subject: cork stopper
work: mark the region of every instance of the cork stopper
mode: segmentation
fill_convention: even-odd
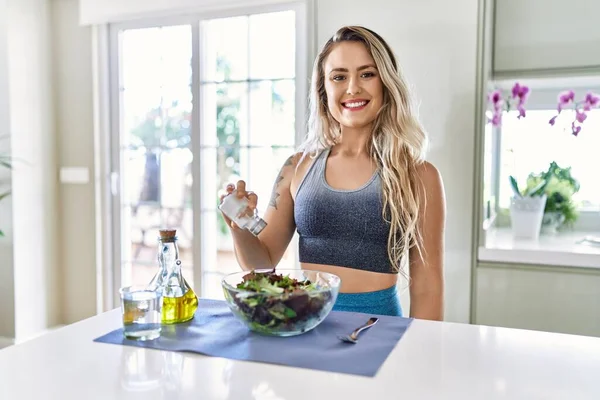
[[[176,240],[176,229],[161,229],[160,231],[159,229],[160,240],[164,242],[171,242]]]

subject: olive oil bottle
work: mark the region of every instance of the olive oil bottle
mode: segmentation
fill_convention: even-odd
[[[164,229],[159,231],[158,259],[159,265],[159,270],[150,283],[150,287],[154,290],[161,290],[163,294],[162,321],[163,324],[174,324],[188,321],[192,319],[198,307],[198,299],[195,293],[182,275],[181,264],[177,242],[176,230],[170,230]]]

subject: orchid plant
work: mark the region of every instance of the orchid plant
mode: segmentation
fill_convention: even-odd
[[[509,111],[514,108],[514,109],[518,110],[519,114],[517,118],[522,118],[526,116],[526,112],[525,105],[529,95],[530,91],[529,87],[522,85],[517,82],[514,85],[509,95],[505,95],[501,89],[497,89],[490,93],[488,100],[492,107],[491,113],[491,117],[488,116],[488,122],[497,127],[501,126],[503,113]]]
[[[600,107],[600,95],[590,92],[588,92],[583,100],[579,101],[575,101],[575,93],[572,89],[567,91],[561,92],[558,97],[557,114],[549,120],[549,124],[553,126],[555,123],[557,118],[565,108],[572,108],[575,112],[575,119],[571,124],[571,128],[573,136],[577,136],[581,131],[583,122],[587,119],[587,114],[591,109]]]
[[[497,89],[490,93],[488,100],[491,105],[491,117],[488,115],[488,122],[497,127],[501,126],[503,113],[515,109],[519,112],[518,119],[526,117],[526,111],[525,107],[530,91],[529,87],[516,82],[513,86],[510,95],[505,95],[501,89]],[[545,185],[541,184],[537,187],[524,192],[519,189],[516,179],[511,175],[509,178],[510,184],[516,198],[542,196]]]

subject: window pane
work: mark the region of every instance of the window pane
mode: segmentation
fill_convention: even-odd
[[[191,249],[193,216],[191,206],[191,163],[193,158],[190,150],[192,101],[191,86],[191,26],[180,26],[127,30],[120,32],[121,46],[120,51],[121,129],[119,138],[121,149],[121,234],[122,284],[147,284],[158,269],[156,253],[158,230],[165,227],[178,229],[180,252],[186,279],[193,282]]]
[[[135,29],[128,29],[120,33],[122,59],[120,58],[121,86],[131,88],[141,88],[149,86],[149,82],[153,82],[155,87],[160,86],[156,80],[156,78],[161,76],[161,61],[162,55],[158,45],[162,40],[163,30],[156,26],[155,28]],[[143,69],[139,68],[140,64],[146,66]]]
[[[284,163],[294,152],[294,148],[254,148],[247,150],[248,165],[241,164],[241,175],[248,182],[248,188],[256,193],[258,197],[258,210],[260,214],[264,214],[269,203],[274,183],[276,178]],[[242,159],[244,155],[244,151],[242,151]]]
[[[122,207],[123,244],[122,259],[124,284],[145,284],[149,282],[158,267],[156,260],[156,239],[161,219],[159,206],[150,205],[136,205],[129,207]]]
[[[188,207],[176,210],[168,208],[166,209],[150,205],[139,205],[130,207],[122,207],[122,215],[123,227],[127,228],[123,235],[124,243],[122,251],[122,264],[125,270],[124,284],[144,285],[149,282],[158,269],[157,256],[157,246],[158,230],[166,226],[177,229],[178,242],[184,275],[188,281],[192,283],[192,265],[193,261],[192,250],[192,210]],[[182,224],[176,224],[177,220],[182,220]],[[169,220],[173,223],[166,225]]]
[[[192,103],[190,87],[186,85],[178,89],[165,87],[156,89],[160,94],[154,98],[156,102],[147,98],[148,92],[144,90],[138,91],[136,89],[124,90],[123,95],[123,134],[122,145],[135,148],[144,147],[149,149],[160,146],[175,147],[187,146],[190,142],[190,138]]]
[[[224,274],[212,272],[206,272],[202,274],[202,290],[203,298],[213,299],[218,300],[225,300],[224,295],[222,290],[221,281],[224,275]]]
[[[203,254],[203,271],[208,272],[218,272],[222,274],[239,271],[240,267],[236,260],[233,248],[233,243],[229,228],[222,217],[220,211],[207,211],[202,213],[202,224],[206,227],[210,226],[215,227],[208,238],[215,245],[211,246],[206,246],[206,251],[214,254]]]
[[[493,187],[493,162],[494,158],[493,151],[494,148],[493,143],[494,138],[492,126],[488,123],[485,128],[484,139],[484,164],[483,187],[483,196],[484,218],[491,217],[495,209],[495,198],[494,194],[495,190]]]
[[[217,82],[236,80],[248,80],[248,16],[217,19],[202,22],[201,49],[202,62],[201,69],[202,81]]]
[[[192,171],[191,171],[193,156],[190,148],[175,148],[177,149],[163,150],[160,154],[160,201],[163,208],[175,208],[180,209],[185,206],[191,206]]]
[[[214,237],[214,246],[206,246],[206,252],[215,252],[212,254],[203,254],[203,272],[216,272],[223,274],[241,271],[241,268],[235,256],[233,242],[230,230],[226,224],[220,212],[202,212],[202,223],[208,226],[216,226],[216,235],[213,235],[206,239],[212,242]],[[284,269],[290,269],[295,268],[295,257],[297,250],[297,243],[293,239],[277,267]]]
[[[215,245],[217,252],[215,260],[207,255],[206,261],[203,265],[204,271],[217,271],[223,273],[236,271],[240,269],[233,252],[233,242],[229,230],[216,206],[220,202],[218,198],[225,184],[231,182],[235,183],[239,179],[246,180],[248,190],[252,190],[257,194],[259,199],[258,208],[259,214],[263,216],[270,200],[273,184],[278,173],[285,161],[293,152],[293,148],[283,148],[275,149],[268,147],[264,148],[235,148],[203,149],[202,158],[207,159],[219,160],[212,170],[216,172],[211,174],[207,166],[204,171],[208,180],[216,175],[216,180],[203,182],[203,191],[210,194],[202,198],[207,200],[204,211],[202,214],[204,229],[214,225],[216,232],[216,238]],[[296,248],[291,247],[282,260],[280,267],[290,268],[294,266]],[[225,159],[232,160],[235,156],[225,154],[239,154],[240,163],[228,163],[221,161]],[[215,231],[206,231],[205,238],[215,237]],[[215,209],[212,205],[211,199],[214,199]],[[207,246],[207,250],[211,251],[212,246]]]
[[[220,196],[228,183],[235,183],[241,178],[239,165],[240,151],[239,147],[221,147],[217,148],[204,148],[201,152],[202,182],[200,187],[202,199],[203,211],[216,211],[220,200]]]
[[[520,120],[516,118],[518,112],[510,112],[503,118],[502,137],[502,152],[501,156],[502,164],[500,178],[500,206],[505,208],[509,206],[509,200],[512,193],[509,183],[509,175],[514,175],[520,185],[524,185],[527,177],[531,173],[538,173],[547,170],[553,160],[562,168],[571,167],[572,176],[580,182],[581,189],[573,198],[584,208],[598,208],[600,204],[600,185],[598,185],[597,171],[600,170],[600,159],[597,155],[600,144],[600,110],[592,110],[584,123],[581,131],[577,137],[572,135],[570,126],[574,116],[568,111],[561,113],[554,126],[550,126],[548,122],[555,114],[556,110],[527,110],[527,117]]]
[[[249,36],[250,50],[250,79],[258,79],[291,78],[295,77],[295,55],[296,51],[295,36],[295,11],[290,11],[254,15],[250,16]]]
[[[153,147],[158,146],[160,142],[160,138],[163,134],[161,120],[162,113],[161,100],[161,87],[149,84],[148,87],[137,90],[136,88],[123,90],[121,94],[122,132],[121,145],[136,148],[148,146]]]
[[[186,134],[189,138],[189,125],[192,106],[191,83],[191,30],[189,26],[169,27],[132,30],[121,32],[122,46],[121,72],[122,109],[123,144],[138,146],[157,146],[173,139],[173,135]]]
[[[203,109],[202,134],[203,136],[201,141],[203,146],[225,146],[248,145],[248,83],[223,83],[221,84],[206,84],[202,86],[202,105]]]
[[[157,252],[157,246],[158,228],[145,232],[145,241],[143,245],[136,246],[136,252],[135,256],[132,260],[132,284],[137,285],[147,285],[158,271]],[[191,231],[189,236],[182,227],[174,226],[169,227],[173,229],[177,229],[179,255],[181,262],[182,273],[188,283],[193,284],[193,261],[191,237]]]
[[[253,145],[264,146],[293,146],[295,142],[295,84],[293,80],[271,81],[267,80],[265,81],[253,82],[250,86],[250,95],[249,99],[250,105],[249,121],[250,125],[250,139]]]
[[[122,202],[126,205],[134,205],[140,202],[147,162],[149,162],[145,149],[142,146],[141,148],[123,149],[121,159],[123,164],[122,166],[123,182],[127,184],[122,186]]]

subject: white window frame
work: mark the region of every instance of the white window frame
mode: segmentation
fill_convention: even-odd
[[[199,64],[200,21],[212,19],[293,10],[296,16],[295,127],[296,131],[295,146],[303,140],[306,129],[306,115],[310,73],[316,52],[316,0],[297,0],[276,4],[252,5],[193,13],[178,17],[150,18],[99,26],[95,26],[93,39],[94,57],[95,139],[96,228],[98,293],[97,300],[97,311],[102,312],[116,307],[119,303],[117,290],[121,281],[120,252],[114,251],[121,243],[119,208],[113,206],[121,198],[118,192],[120,171],[115,171],[120,153],[118,146],[112,138],[119,134],[120,115],[118,82],[113,81],[119,75],[118,32],[125,29],[135,29],[188,24],[192,29],[192,80],[192,93],[195,103],[200,99]],[[202,297],[202,245],[202,227],[195,218],[193,232],[194,240],[193,244],[194,288]],[[198,189],[202,184],[199,174],[200,168],[200,140],[192,140],[193,165],[193,209],[199,213],[203,208]],[[194,107],[192,115],[192,135],[198,138],[201,134],[199,121],[201,117],[202,107]]]
[[[521,79],[517,78],[498,80],[489,83],[488,90],[500,89],[509,94],[515,82],[529,86],[531,90],[531,95],[526,105],[526,110],[542,110],[555,109],[557,105],[557,96],[559,92],[568,88],[576,90],[590,90],[600,94],[600,76],[577,76],[575,77],[543,78],[527,78]],[[492,138],[492,193],[495,199],[496,208],[495,212],[498,217],[496,221],[496,226],[508,226],[509,222],[501,217],[499,202],[500,189],[501,159],[502,127],[493,129]],[[600,230],[600,211],[586,210],[580,210],[579,218],[574,224],[573,230],[584,232],[592,232]]]

